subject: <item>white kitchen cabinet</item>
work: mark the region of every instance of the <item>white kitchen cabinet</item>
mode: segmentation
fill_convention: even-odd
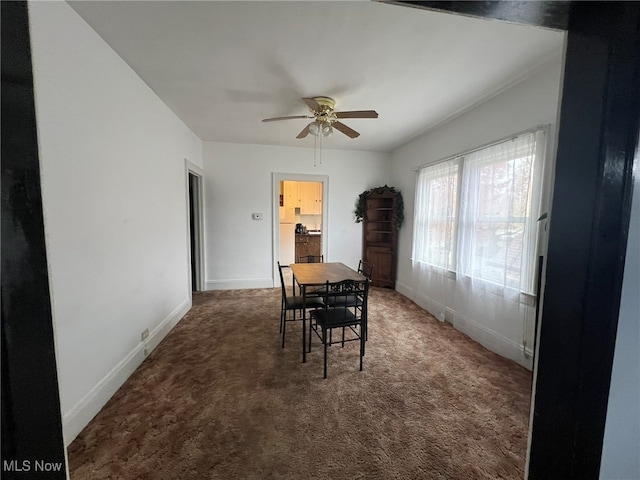
[[[298,182],[288,181],[283,181],[283,201],[284,205],[280,208],[280,223],[296,223],[295,208],[299,207]]]
[[[302,182],[299,184],[300,206],[300,213],[308,215],[322,215],[322,183],[318,182]]]
[[[299,213],[305,215],[322,215],[322,182],[311,182],[283,181],[283,206],[281,212],[281,222],[290,223],[295,221],[295,209],[299,207]]]

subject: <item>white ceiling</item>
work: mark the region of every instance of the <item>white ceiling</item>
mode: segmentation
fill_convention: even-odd
[[[362,134],[353,140],[337,132],[324,141],[324,147],[389,152],[419,134],[486,99],[523,78],[551,58],[561,54],[564,36],[561,32],[366,1],[286,1],[282,2],[212,1],[187,2],[183,1],[90,1],[69,3],[202,140],[273,145],[313,146],[313,135],[301,140],[294,138],[308,121],[302,119],[263,123],[262,118],[309,113],[300,97],[327,96],[336,99],[336,111],[374,109],[379,113],[379,119],[350,119],[343,122]]]

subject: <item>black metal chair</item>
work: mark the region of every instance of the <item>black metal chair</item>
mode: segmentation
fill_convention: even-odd
[[[307,255],[305,256],[298,256],[297,259],[297,263],[323,263],[324,261],[323,255]]]
[[[343,347],[345,342],[360,341],[360,370],[363,371],[363,358],[365,354],[365,340],[367,317],[367,308],[369,285],[369,281],[345,280],[333,283],[327,282],[325,286],[325,302],[323,306],[310,312],[310,333],[314,332],[320,339],[324,348],[324,378],[327,378],[327,349],[329,345],[340,343]],[[332,331],[336,328],[342,329],[342,335],[340,340],[332,341]],[[309,352],[311,348],[311,334],[309,340]]]
[[[302,320],[303,307],[307,309],[315,309],[323,306],[323,301],[321,297],[316,296],[312,296],[305,299],[301,296],[291,295],[287,295],[283,272],[283,268],[291,268],[287,266],[281,266],[279,262],[277,262],[281,283],[281,291],[282,289],[281,302],[280,329],[282,336],[282,346],[284,349],[285,343],[286,323],[291,321]],[[292,312],[292,319],[287,318],[287,312]],[[296,312],[300,312],[300,318],[296,318]]]
[[[297,263],[324,263],[324,259],[323,255],[307,255],[303,256],[297,256]],[[320,287],[316,287],[311,289],[307,295],[316,296],[322,293],[324,286]]]
[[[364,276],[366,276],[370,281],[373,273],[374,266],[366,261],[360,260],[359,263],[357,271]]]
[[[360,259],[357,272],[365,276],[371,283],[374,265]],[[368,333],[367,324],[365,324],[365,340],[368,340]]]
[[[357,272],[366,277],[370,284],[371,282],[371,277],[373,272],[374,266],[360,259],[358,267]],[[348,305],[352,306],[357,304],[357,297],[350,295],[345,297],[333,298],[326,298],[325,302],[329,304],[329,306],[336,306],[336,302],[344,302]],[[363,325],[365,333],[365,340],[368,340],[368,334],[366,321],[364,325]],[[326,287],[322,287],[323,290]]]

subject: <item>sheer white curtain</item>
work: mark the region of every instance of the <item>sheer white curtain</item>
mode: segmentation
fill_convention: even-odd
[[[414,218],[414,240],[412,258],[413,284],[418,287],[415,300],[440,320],[444,322],[446,309],[452,305],[455,263],[456,224],[459,181],[460,159],[454,159],[423,168],[418,172]]]
[[[524,337],[528,318],[534,315],[533,295],[535,288],[536,245],[545,143],[545,130],[541,129],[463,155],[459,157],[420,169],[417,176],[414,221],[414,239],[412,256],[414,300],[442,321],[448,312],[455,326],[482,343],[501,353],[500,347],[517,351],[525,344]]]
[[[544,132],[523,134],[511,140],[465,155],[460,200],[457,278],[453,305],[455,326],[469,333],[495,332],[516,345],[522,344],[525,326],[531,307],[531,298],[522,294],[534,294],[537,222],[539,216],[540,184],[542,162],[538,157],[544,144]]]

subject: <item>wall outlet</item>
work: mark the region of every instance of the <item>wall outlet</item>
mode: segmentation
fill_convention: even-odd
[[[149,334],[149,330],[147,327],[141,334],[141,341],[145,341],[148,338]]]

